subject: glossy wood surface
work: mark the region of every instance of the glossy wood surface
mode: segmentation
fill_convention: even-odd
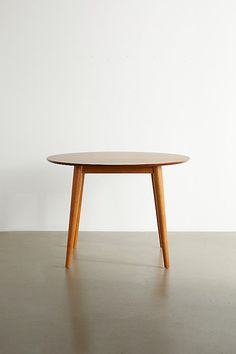
[[[174,154],[165,153],[143,152],[84,152],[82,153],[72,153],[57,155],[50,156],[47,158],[50,162],[58,164],[67,165],[76,165],[99,166],[151,166],[166,165],[177,164],[185,162],[189,159],[187,156]]]

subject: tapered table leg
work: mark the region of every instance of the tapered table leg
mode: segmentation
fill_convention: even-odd
[[[162,170],[161,166],[158,166],[154,167],[154,183],[156,195],[157,208],[158,214],[159,225],[159,229],[161,237],[162,247],[163,252],[164,264],[165,268],[169,268],[170,265],[169,260],[168,242],[167,235],[166,217],[165,212],[164,192],[163,183]]]
[[[151,174],[152,182],[153,192],[155,205],[156,215],[158,229],[158,233],[159,237],[160,246],[162,249],[162,244],[161,235],[159,222],[158,211],[157,200],[156,195],[155,184],[154,179],[154,175],[153,173]]]
[[[78,235],[80,219],[81,212],[82,200],[83,192],[84,180],[85,176],[83,172],[82,174],[82,178],[81,189],[79,195],[80,196],[78,212],[77,217],[75,232],[74,239],[73,247],[76,248],[77,243],[78,239]]]
[[[71,263],[72,259],[74,240],[77,223],[77,218],[80,206],[80,198],[82,182],[82,177],[83,173],[82,170],[82,166],[74,166],[73,180],[72,185],[71,201],[70,214],[69,224],[68,235],[67,248],[66,261],[66,265],[65,263],[66,268],[70,268]]]

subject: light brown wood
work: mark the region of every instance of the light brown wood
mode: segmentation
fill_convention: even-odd
[[[70,268],[72,259],[74,242],[75,234],[76,230],[79,211],[80,205],[80,198],[83,174],[82,170],[82,166],[75,166],[74,169],[72,187],[71,199],[70,216],[69,222],[68,237],[67,245],[66,264],[65,263],[66,268]]]
[[[152,178],[153,191],[154,197],[160,246],[162,247],[165,268],[169,268],[169,259],[167,233],[164,198],[162,171],[162,165],[168,165],[177,164],[185,162],[189,159],[187,156],[181,155],[161,153],[135,152],[86,152],[84,153],[77,153],[49,156],[47,160],[55,164],[70,165],[74,166],[74,170],[72,186],[71,203],[70,216],[68,234],[66,262],[66,267],[69,268],[71,264],[73,251],[77,243],[82,201],[83,187],[85,174],[104,173],[150,173]]]
[[[166,217],[165,212],[164,191],[163,183],[162,170],[162,166],[158,166],[154,168],[154,181],[156,197],[157,207],[158,213],[159,227],[161,238],[163,254],[165,268],[169,268],[170,264],[169,260],[169,256],[168,243],[167,234]]]
[[[76,248],[78,239],[79,226],[80,220],[81,211],[82,201],[83,192],[84,180],[85,175],[83,171],[82,175],[82,179],[81,188],[79,196],[80,197],[79,204],[78,212],[77,217],[75,232],[74,241],[73,247]]]
[[[71,165],[98,165],[102,166],[106,165],[115,166],[125,166],[140,165],[147,166],[168,165],[182,163],[188,160],[188,156],[173,154],[166,153],[146,152],[84,152],[82,153],[73,153],[57,155],[49,156],[48,161],[58,164]]]
[[[158,211],[157,199],[155,186],[154,177],[154,173],[152,173],[151,176],[152,180],[152,184],[153,190],[154,199],[156,214],[157,223],[158,231],[160,246],[162,249],[162,242],[160,228],[159,218]]]
[[[85,173],[93,174],[120,173],[118,174],[129,173],[133,173],[137,174],[144,173],[151,173],[153,172],[153,168],[152,166],[134,165],[131,166],[125,165],[83,165],[83,169]]]

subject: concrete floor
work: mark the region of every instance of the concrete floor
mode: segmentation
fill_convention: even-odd
[[[75,251],[72,269],[66,271],[64,267],[66,238],[66,232],[1,232],[0,240],[0,354],[72,354],[76,353],[95,354],[236,354],[236,233],[169,233],[171,263],[171,269],[167,271],[162,266],[162,260],[157,235],[153,233],[103,233],[81,232],[79,236],[79,248]]]

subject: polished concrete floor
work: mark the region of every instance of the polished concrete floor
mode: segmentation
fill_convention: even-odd
[[[81,232],[79,236],[79,246],[74,255],[72,268],[68,271],[64,267],[66,238],[66,232],[1,232],[0,237],[0,354],[73,354],[77,353],[94,354],[236,354],[236,233],[169,233],[171,267],[168,271],[163,268],[157,235],[153,233],[104,233]]]

